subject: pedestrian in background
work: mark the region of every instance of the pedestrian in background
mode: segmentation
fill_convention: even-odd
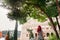
[[[43,35],[42,29],[40,25],[39,25],[37,29],[38,36],[38,40],[44,40]]]
[[[10,40],[10,36],[9,38],[10,34],[9,36],[9,30],[8,33],[6,35],[5,40]]]

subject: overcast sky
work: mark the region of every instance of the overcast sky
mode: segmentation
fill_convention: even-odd
[[[14,30],[15,26],[15,21],[13,21],[8,18],[7,17],[7,13],[10,11],[2,7],[0,7],[0,31],[5,30]],[[23,25],[19,25],[18,31],[19,29],[21,32],[21,26]]]

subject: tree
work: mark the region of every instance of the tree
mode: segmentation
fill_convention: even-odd
[[[50,7],[48,6],[50,6],[48,2],[50,1],[42,0],[27,0],[26,3],[26,4],[31,5],[35,5],[33,6],[41,10],[41,13],[42,11],[44,15],[45,14],[47,16],[51,23],[56,34],[57,38],[59,38],[58,31],[57,33],[56,26],[54,24],[52,17],[49,16],[51,15],[47,13],[50,13],[46,10],[52,11],[50,9],[46,9]],[[55,6],[54,8],[56,8]],[[48,4],[48,5],[47,6],[47,4]],[[56,11],[57,11],[57,10],[56,9]],[[55,15],[54,14],[54,16],[55,16]]]
[[[59,15],[60,17],[60,7],[59,2],[60,1],[56,0],[56,3]]]
[[[57,10],[58,8],[59,18],[60,16],[60,9],[59,2],[60,1],[56,0]],[[56,18],[59,28],[60,31],[60,27],[57,16]]]
[[[52,15],[49,16],[54,15],[52,17],[56,18],[56,21],[60,32],[60,25],[58,19],[59,13],[58,15],[59,12],[56,5],[56,1],[54,1],[52,5],[50,7],[51,12],[50,10],[51,13],[47,13]],[[48,10],[47,9],[47,11],[48,11]]]
[[[8,19],[9,18],[12,20],[16,20],[16,24],[14,32],[14,40],[17,40],[17,33],[18,29],[17,31],[18,27],[18,21],[22,24],[26,22],[26,19],[28,15],[26,14],[28,13],[21,12],[24,10],[21,10],[22,4],[22,0],[4,0],[4,6],[7,6],[5,7],[11,11],[6,15],[8,15]]]
[[[34,18],[40,20],[43,19],[42,20],[46,18],[44,17],[47,16],[51,23],[56,34],[57,38],[59,38],[58,31],[57,33],[56,26],[54,24],[52,17],[54,17],[58,14],[54,15],[52,15],[53,13],[54,11],[54,14],[56,10],[57,11],[55,6],[52,6],[50,5],[51,3],[50,4],[51,0],[26,0],[21,3],[23,3],[28,5],[29,6],[25,7],[25,9],[28,8],[27,10],[22,9],[20,8],[21,2],[20,0],[9,0],[5,1],[6,3],[7,6],[8,4],[9,9],[12,9],[12,12],[8,13],[11,15],[7,17],[11,18],[15,20],[19,20],[21,24],[21,22],[23,23],[26,22],[26,18],[29,16]],[[39,11],[42,15],[46,15],[45,16],[41,16],[38,12],[37,14],[36,7],[38,10],[42,10],[40,11]],[[52,13],[51,9],[51,7],[53,11]],[[31,11],[31,7],[33,7],[32,9]],[[23,20],[25,21],[21,21],[22,19]],[[24,8],[25,4],[23,7]],[[23,12],[21,11],[23,10]],[[53,5],[53,2],[52,3]],[[20,10],[20,11],[19,12],[19,10]],[[51,13],[50,14],[50,12],[51,12]],[[19,16],[19,14],[20,14],[20,15]],[[17,15],[18,15],[18,16],[17,17]],[[44,20],[44,21],[45,21],[46,20]],[[41,18],[41,19],[40,19],[40,18]]]

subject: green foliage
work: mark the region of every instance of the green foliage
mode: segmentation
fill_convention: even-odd
[[[27,0],[26,3],[26,4],[31,5],[35,5],[33,6],[39,7],[43,9],[45,9],[46,5],[46,0]]]
[[[19,6],[20,4],[22,4],[22,2],[23,0],[22,1],[21,0],[6,0],[5,2],[6,2],[7,5],[10,5],[11,7],[14,7],[13,10],[8,14],[8,16],[10,19],[14,19],[14,20],[16,19],[21,22],[20,23],[25,23],[27,20],[26,19],[28,16],[33,17],[34,19],[38,19],[38,21],[43,22],[46,21],[46,15],[41,13],[39,10],[41,9],[37,9],[38,7],[41,8],[42,11],[45,11],[45,13],[47,13],[47,14],[49,17],[55,17],[58,16],[58,12],[57,12],[57,9],[55,4],[55,2],[53,2],[52,4],[50,4],[50,6],[48,6],[49,4],[46,3],[49,3],[50,1],[52,1],[52,0],[24,0],[24,4],[23,5]],[[21,9],[20,7],[22,7]],[[18,10],[18,8],[20,9]],[[53,0],[54,1],[54,0]],[[18,4],[19,4],[19,5]],[[19,6],[19,7],[18,6]],[[36,6],[36,7],[35,7]],[[16,9],[15,8],[16,8]]]
[[[34,38],[33,33],[31,31],[29,35],[31,40],[31,38]]]
[[[54,1],[54,0],[49,0],[48,2],[47,0],[28,0],[26,4],[28,4],[28,5],[33,5],[33,8],[34,10],[32,10],[32,7],[31,10],[32,10],[32,12],[30,12],[31,15],[30,16],[33,17],[34,19],[38,19],[38,21],[43,22],[46,21],[46,15],[43,14],[41,14],[41,12],[39,13],[39,12],[37,12],[37,10],[35,9],[39,7],[43,12],[45,12],[49,17],[55,17],[58,16],[58,11],[57,11],[57,8],[55,3],[57,2],[49,3],[50,1]],[[35,6],[36,8],[34,8]],[[48,4],[47,4],[48,3]],[[49,6],[48,5],[49,5]],[[29,7],[30,7],[30,6]],[[29,11],[30,11],[30,10]],[[39,11],[39,10],[38,11]],[[42,16],[43,15],[43,16]]]
[[[6,14],[9,16],[7,17],[13,20],[17,20],[22,24],[26,22],[27,14],[23,13],[18,9],[14,9],[16,10],[12,10],[10,13]]]
[[[48,21],[48,25],[52,26],[53,25],[49,22]],[[54,22],[55,27],[57,24],[57,22]]]
[[[48,2],[47,2],[47,0],[34,0],[30,3],[31,6],[31,3],[33,4],[34,6],[39,6],[43,12],[44,9],[45,13],[47,13],[48,16],[50,16],[50,17],[55,17],[55,16],[58,16],[57,8],[56,8],[56,2],[53,2],[53,3],[49,3],[50,1],[54,1],[54,0],[48,0]],[[34,3],[32,3],[33,1]],[[50,6],[48,6],[49,4]],[[48,3],[48,4],[47,4]],[[37,5],[36,5],[37,4]]]
[[[49,17],[54,17],[58,16],[58,11],[56,6],[50,6],[46,8],[46,12]]]
[[[30,34],[29,35],[30,40],[32,38],[34,38],[33,33],[31,29],[27,29],[27,30]]]
[[[20,10],[16,9],[14,10],[11,11],[13,12],[8,13],[8,18],[12,19],[13,20],[19,19],[20,15]]]
[[[57,40],[56,36],[55,35],[51,35],[50,37],[49,35],[49,40]]]
[[[13,20],[17,20],[22,24],[26,22],[27,15],[28,14],[24,12],[26,11],[22,8],[22,4],[23,0],[4,0],[4,2],[6,5],[6,7],[7,5],[10,10],[11,8],[11,10],[7,15],[9,16],[7,17]]]
[[[24,4],[27,6],[24,6],[25,13],[29,14],[27,15],[35,19],[38,19],[38,21],[42,22],[46,21],[46,15],[44,15],[40,12],[41,11],[33,6],[35,5],[30,5]]]
[[[21,0],[4,0],[4,2],[6,5],[14,7],[15,6],[19,6],[21,4],[19,3],[23,1]]]
[[[40,5],[40,6],[45,6],[46,2],[46,0],[27,0],[27,2]],[[42,4],[43,4],[44,5],[42,5]]]
[[[22,18],[20,18],[19,21],[21,24],[25,24],[23,23],[27,22],[26,17]]]
[[[14,38],[15,37],[11,36],[10,40],[14,40]]]
[[[49,0],[47,1],[47,0],[27,0],[26,1],[24,0],[24,4],[22,5],[22,1],[21,0],[5,0],[6,5],[13,8],[11,8],[12,9],[10,13],[8,13],[8,18],[12,19],[12,20],[18,20],[20,23],[25,23],[27,20],[26,19],[28,16],[33,17],[34,19],[38,19],[38,21],[43,22],[46,21],[46,15],[45,14],[47,14],[49,17],[55,17],[58,16],[58,12],[57,12],[57,9],[55,3],[54,4],[53,3],[51,5],[49,5],[50,3],[49,2],[52,1],[52,0]],[[16,38],[15,40],[17,40],[17,29],[15,29],[15,31],[14,31],[14,38]],[[33,33],[31,32],[31,36]],[[41,13],[44,12],[45,14]],[[48,2],[49,4],[46,3]],[[39,11],[40,9],[41,11]],[[53,1],[55,1],[53,0]],[[21,8],[21,7],[23,7]],[[55,24],[55,25],[57,25]],[[17,28],[17,27],[16,27]]]

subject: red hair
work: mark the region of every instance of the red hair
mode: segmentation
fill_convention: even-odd
[[[37,29],[37,32],[40,32],[42,30],[40,24]]]

